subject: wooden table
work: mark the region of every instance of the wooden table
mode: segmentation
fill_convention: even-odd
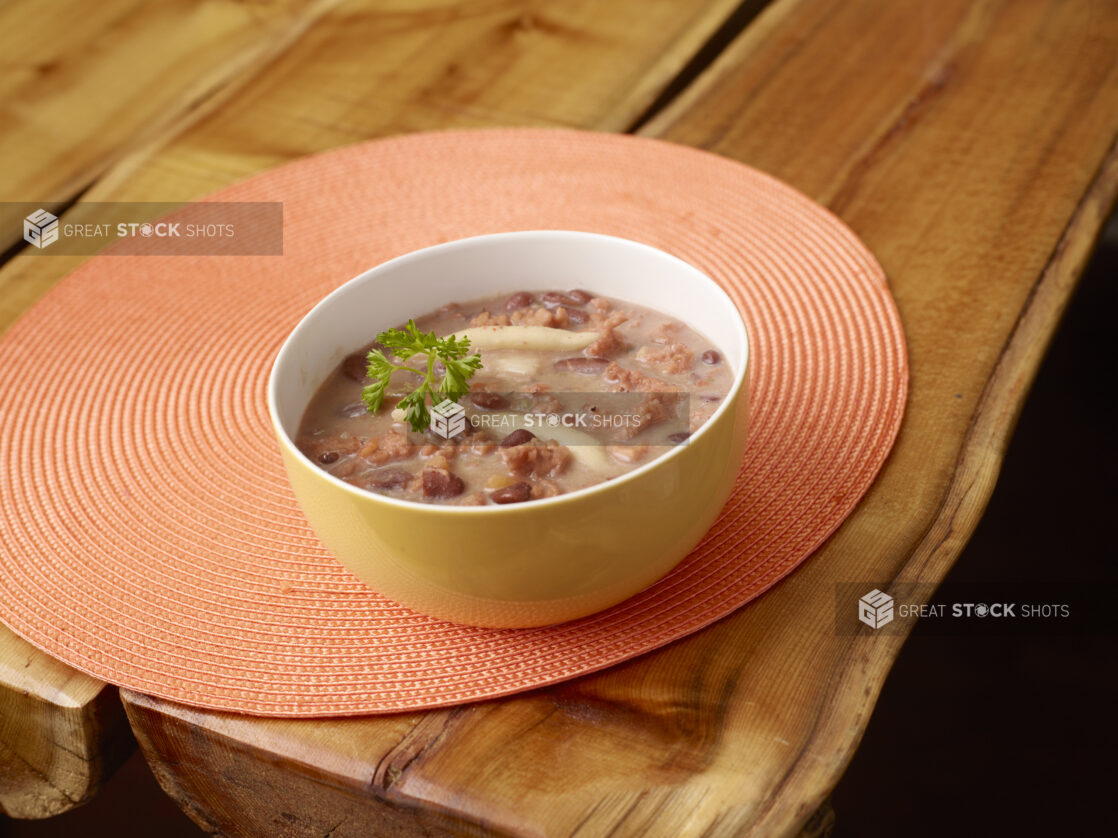
[[[954,563],[990,496],[1017,412],[1118,187],[1118,5],[1112,0],[846,0],[694,0],[573,0],[178,2],[11,0],[0,6],[3,201],[182,201],[308,153],[378,136],[435,128],[501,125],[554,125],[636,132],[714,151],[775,174],[834,210],[865,240],[887,270],[907,331],[913,373],[909,409],[896,448],[871,492],[823,549],[769,595],[697,635],[607,672],[518,697],[434,712],[335,721],[266,721],[190,709],[124,690],[120,697],[135,736],[163,786],[199,824],[218,835],[306,835],[787,835],[826,829],[820,809],[855,749],[903,637],[834,634],[833,585],[846,579],[937,583]],[[48,659],[5,630],[0,635],[0,808],[21,818],[51,815],[89,797],[129,744],[115,691]],[[12,248],[0,273],[0,325],[6,326],[84,257],[35,258]],[[0,217],[3,248],[19,241],[18,218]]]

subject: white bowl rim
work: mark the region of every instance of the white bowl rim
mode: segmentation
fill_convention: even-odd
[[[357,497],[411,510],[430,510],[437,513],[498,515],[531,514],[531,510],[576,501],[634,480],[678,455],[697,438],[702,436],[721,415],[735,406],[749,371],[750,347],[748,333],[740,312],[724,289],[704,272],[679,257],[648,244],[612,235],[574,230],[540,229],[485,234],[457,239],[414,250],[383,262],[344,282],[312,307],[286,337],[273,363],[268,379],[267,404],[274,431],[291,450],[313,467],[318,475],[342,490]],[[509,504],[454,505],[400,499],[354,486],[322,469],[301,452],[279,420],[277,402],[277,371],[283,362],[293,338],[315,312],[327,307],[351,285],[372,280],[380,273],[440,250],[449,250],[485,240],[495,242],[530,237],[563,238],[570,237],[604,240],[644,249],[685,267],[697,278],[711,285],[715,294],[735,316],[728,318],[741,343],[741,358],[729,391],[711,416],[685,441],[628,472],[592,485],[556,496]]]

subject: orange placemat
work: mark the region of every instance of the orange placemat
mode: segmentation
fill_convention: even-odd
[[[184,703],[263,715],[302,716],[391,712],[477,700],[537,687],[606,667],[693,632],[750,601],[804,561],[839,525],[874,479],[897,433],[908,385],[903,333],[880,266],[850,231],[826,210],[767,175],[714,155],[648,139],[567,131],[509,129],[421,134],[372,142],[300,160],[221,191],[211,200],[284,202],[284,256],[95,256],[46,295],[0,340],[0,619],[38,647],[97,678]],[[370,591],[337,564],[309,530],[287,485],[265,409],[265,384],[272,360],[287,332],[328,291],[370,266],[419,247],[470,235],[539,228],[588,230],[641,240],[682,257],[720,281],[741,308],[752,338],[753,420],[742,475],[723,516],[695,552],[656,586],[605,613],[561,626],[529,630],[489,630],[457,626],[419,616]]]

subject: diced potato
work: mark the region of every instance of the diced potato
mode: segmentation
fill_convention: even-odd
[[[487,479],[486,488],[491,489],[500,489],[518,482],[516,479],[506,474],[494,474]]]

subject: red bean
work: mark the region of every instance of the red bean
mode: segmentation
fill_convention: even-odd
[[[408,485],[413,478],[413,474],[401,468],[386,468],[367,472],[361,476],[361,482],[365,488],[375,489],[402,488]]]
[[[444,469],[426,468],[422,471],[422,490],[425,498],[448,498],[457,496],[464,491],[464,482],[460,477]]]
[[[566,311],[569,323],[573,325],[581,325],[585,323],[589,320],[589,315],[583,310],[575,308],[566,308],[565,311]]]
[[[512,311],[525,308],[532,304],[533,298],[530,293],[523,291],[512,295],[506,302],[505,307],[507,311]]]
[[[593,299],[593,295],[581,289],[574,289],[569,292],[568,295],[571,299],[575,300],[579,305],[583,305]]]
[[[326,451],[319,455],[318,460],[321,464],[328,465],[336,462],[339,458],[339,453],[335,451]]]
[[[364,353],[354,353],[347,356],[342,363],[342,369],[344,374],[352,380],[362,383],[366,381],[367,361]]]
[[[508,448],[527,443],[536,438],[535,435],[525,429],[521,428],[513,431],[504,438],[500,444],[501,448]]]
[[[495,503],[500,504],[517,503],[529,500],[531,495],[531,485],[526,482],[518,482],[491,492],[490,497]]]
[[[567,308],[577,307],[581,304],[578,301],[567,295],[557,292],[545,292],[540,297],[541,302],[548,308],[554,308],[558,306],[563,306]]]
[[[667,439],[673,443],[681,443],[687,440],[691,436],[690,432],[678,432],[667,435]]]
[[[470,398],[475,406],[488,410],[496,410],[508,408],[509,403],[508,399],[504,396],[500,394],[483,391],[479,391],[470,393]]]
[[[721,363],[721,357],[719,353],[714,350],[710,349],[702,353],[701,360],[708,365],[715,365]]]
[[[584,374],[597,374],[601,372],[611,363],[609,359],[595,356],[576,356],[555,361],[554,366],[556,370],[563,372],[572,372]]]

